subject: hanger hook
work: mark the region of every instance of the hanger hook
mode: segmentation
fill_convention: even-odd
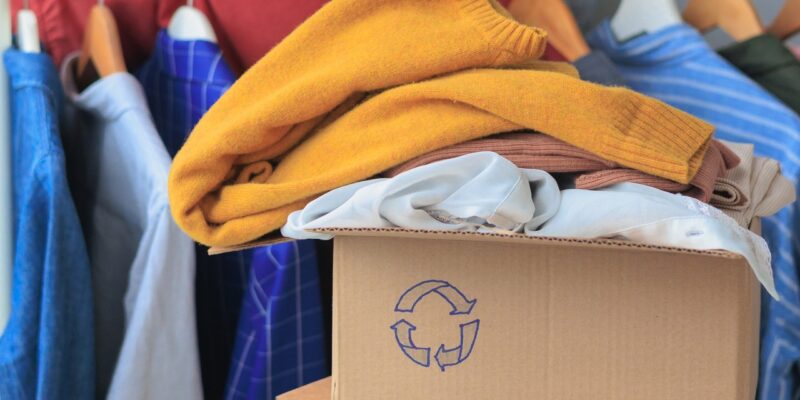
[[[105,5],[104,2],[105,4],[105,0],[98,0],[98,5],[103,6]]]
[[[187,5],[190,7],[194,7],[194,0],[187,0]]]
[[[23,0],[23,9],[29,10],[30,8],[29,4],[29,0]]]

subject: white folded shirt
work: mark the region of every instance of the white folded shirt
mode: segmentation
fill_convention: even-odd
[[[552,176],[540,170],[522,170],[496,153],[480,152],[442,161],[410,170],[391,179],[375,179],[356,183],[333,190],[308,204],[303,210],[292,213],[281,231],[284,236],[300,239],[329,239],[332,235],[310,232],[307,230],[330,227],[346,228],[351,227],[367,228],[400,227],[412,229],[485,231],[500,230],[517,232],[536,221],[544,222],[557,212],[560,195],[558,186]]]

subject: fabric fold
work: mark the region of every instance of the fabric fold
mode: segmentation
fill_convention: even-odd
[[[769,217],[796,200],[795,188],[791,181],[782,175],[780,165],[776,160],[754,156],[754,146],[750,144],[730,142],[724,143],[739,156],[742,161],[739,166],[729,171],[723,178],[719,180],[715,189],[715,197],[723,197],[724,201],[717,205],[724,213],[738,222],[741,226],[749,226],[752,220],[757,217]]]
[[[559,201],[559,192],[556,180],[542,171],[517,169],[512,163],[494,153],[479,152],[421,167],[389,179],[376,179],[359,182],[336,189],[313,201],[302,210],[292,213],[281,230],[285,236],[295,238],[331,239],[331,235],[311,232],[308,230],[327,227],[404,227],[413,229],[518,232],[529,221],[544,222],[557,212]]]
[[[739,164],[739,158],[720,141],[712,141],[698,172],[689,184],[680,183],[632,169],[626,168],[615,162],[604,159],[592,153],[549,136],[532,132],[514,132],[495,135],[465,142],[430,152],[387,170],[382,175],[390,177],[419,166],[441,160],[481,151],[489,151],[497,153],[513,162],[519,168],[541,169],[550,173],[576,173],[575,187],[579,189],[597,189],[624,182],[638,183],[673,193],[680,193],[708,202],[712,199],[716,180],[728,170]]]
[[[595,239],[600,238],[619,239],[645,244],[702,250],[722,249],[741,255],[746,259],[757,277],[771,295],[777,297],[770,264],[771,256],[765,241],[716,209],[695,199],[632,183],[623,183],[597,190],[571,189],[560,191],[553,177],[544,171],[518,168],[510,161],[493,152],[478,152],[421,166],[392,177],[358,182],[332,191],[311,202],[302,210],[292,213],[281,231],[286,237],[328,239],[333,235],[313,231],[328,228],[401,228],[426,230],[522,233],[531,236]]]

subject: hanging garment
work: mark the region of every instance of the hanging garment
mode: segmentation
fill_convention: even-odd
[[[396,227],[427,230],[492,231],[520,232],[526,223],[531,226],[543,223],[557,212],[559,205],[559,190],[555,179],[544,171],[519,169],[508,160],[493,152],[477,152],[415,168],[389,179],[376,179],[359,182],[333,190],[313,201],[302,210],[292,213],[281,231],[285,237],[331,239],[332,235],[309,231],[320,228],[381,228]]]
[[[567,60],[552,44],[548,43],[546,46],[541,58],[542,60],[559,62],[567,62]]]
[[[61,65],[67,55],[81,49],[85,30],[91,8],[98,4],[98,0],[39,0],[33,1],[11,0],[11,15],[15,15],[25,4],[37,17],[40,39],[48,53],[52,56],[57,66]],[[104,0],[104,4],[109,7],[115,16],[127,65],[140,65],[150,54],[157,31],[156,27],[157,11],[160,0]],[[16,25],[16,19],[12,17],[12,25]],[[15,26],[11,31],[16,32]]]
[[[74,108],[64,136],[70,182],[87,241],[91,263],[95,305],[95,323],[97,379],[97,396],[111,399],[170,398],[202,398],[196,334],[194,295],[195,264],[193,242],[172,222],[167,201],[167,176],[170,165],[169,156],[154,127],[141,86],[134,77],[126,73],[116,73],[101,79],[78,93],[72,72],[78,58],[74,55],[68,58],[62,68],[62,84]]]
[[[625,80],[616,68],[612,61],[603,53],[599,51],[592,51],[572,63],[578,69],[581,79],[587,81],[609,86],[625,86]]]
[[[327,356],[324,345],[320,293],[314,243],[286,243],[255,251],[261,255],[253,258],[253,250],[210,256],[204,246],[196,246],[197,273],[196,288],[198,331],[205,398],[223,398],[227,381],[231,382],[227,398],[237,398],[238,393],[258,393],[257,398],[273,398],[279,394],[328,375]],[[154,55],[137,74],[143,84],[158,129],[171,154],[176,153],[198,120],[230,86],[235,79],[216,44],[202,41],[181,41],[172,39],[165,30],[159,33]],[[291,304],[291,310],[301,314],[306,326],[292,335],[263,323],[267,319],[275,320],[287,314],[279,311]],[[303,270],[303,292],[296,293],[296,285],[283,276]],[[283,349],[283,352],[265,352],[263,346],[265,336],[270,339],[270,348]],[[243,345],[251,333],[259,338],[257,344]],[[301,346],[305,357],[297,358],[291,352]],[[288,370],[297,371],[301,379],[294,379],[297,374],[284,374]],[[267,372],[262,369],[264,365],[275,366]],[[276,303],[267,308],[260,307],[271,302]],[[234,342],[239,342],[233,355]],[[253,293],[268,297],[254,297]],[[269,371],[269,379],[263,379]]]
[[[158,34],[156,46],[150,59],[136,73],[144,89],[156,128],[169,153],[173,156],[183,144],[186,137],[199,119],[235,81],[236,77],[223,58],[219,46],[211,42],[174,40],[163,30]],[[195,245],[196,268],[195,291],[199,353],[205,399],[217,399],[223,397],[234,344],[236,337],[236,329],[245,291],[249,283],[252,251],[245,251],[210,257],[205,246]]]
[[[791,51],[776,36],[766,33],[735,44],[720,50],[719,54],[776,97],[797,113],[800,113],[800,62]]]
[[[241,73],[254,64],[307,18],[328,2],[328,0],[238,0],[234,8],[228,0],[194,0],[193,5],[208,16],[219,39],[223,52],[235,71]],[[126,17],[117,19],[127,66],[139,66],[151,54],[158,27],[166,28],[177,9],[187,4],[187,0],[105,0],[105,5],[109,7],[114,15]],[[29,2],[28,6],[38,17],[41,40],[59,66],[66,55],[81,48],[82,38],[90,8],[97,4],[97,0],[38,0]],[[23,1],[12,1],[11,15],[16,15],[23,5]],[[499,0],[500,4],[507,5],[511,0]],[[253,34],[255,28],[259,34]]]
[[[653,96],[717,126],[716,136],[721,139],[755,144],[756,155],[777,159],[781,164],[783,172],[795,186],[800,173],[800,118],[791,110],[727,62],[709,47],[702,36],[689,26],[682,24],[637,37],[623,43],[617,42],[609,25],[607,21],[589,35],[589,43],[598,50],[605,52],[614,62],[632,89]],[[763,234],[775,256],[773,266],[781,302],[766,299],[762,304],[762,339],[759,393],[762,400],[784,400],[800,389],[800,376],[792,366],[800,359],[800,348],[793,344],[796,340],[795,332],[800,332],[800,294],[798,290],[798,275],[795,260],[800,254],[796,232],[800,231],[800,210],[794,205],[780,211],[777,215],[764,219]]]
[[[326,342],[330,338],[324,333],[322,305],[314,241],[304,240],[259,248],[254,251],[252,273],[242,309],[225,399],[272,399],[276,396],[322,378],[330,374],[329,360]]]
[[[170,155],[174,156],[180,148],[196,123],[205,113],[230,87],[237,78],[223,58],[219,46],[212,42],[172,40],[167,31],[163,30],[158,33],[156,46],[152,56],[136,73],[144,88],[153,118],[155,124]]]
[[[236,71],[243,72],[253,65],[305,20],[326,4],[329,0],[251,0],[247,1],[239,0],[233,8],[229,0],[195,0],[194,5],[209,15],[215,31],[220,39],[224,54],[226,54]],[[186,0],[161,0],[158,6],[160,27],[166,27],[177,8],[186,4]],[[374,4],[373,0],[363,0],[363,7],[368,7]],[[507,6],[511,0],[500,0],[499,3]],[[259,34],[253,34],[255,28]]]
[[[614,238],[655,245],[695,249],[721,249],[740,254],[746,258],[755,274],[770,294],[776,296],[770,265],[769,249],[763,240],[714,208],[689,197],[672,194],[638,184],[624,183],[598,190],[569,189],[559,192],[555,179],[544,171],[518,168],[508,160],[493,152],[479,152],[429,164],[405,172],[393,178],[368,180],[334,190],[309,203],[303,210],[292,213],[281,231],[287,237],[313,237],[327,239],[332,235],[311,230],[329,228],[383,228],[398,227],[410,229],[455,231],[486,231],[523,232],[530,236],[582,238]]]
[[[623,168],[618,164],[601,158],[589,152],[546,135],[529,132],[517,132],[500,134],[461,143],[428,153],[385,171],[384,176],[391,177],[416,167],[438,161],[476,152],[487,151],[495,152],[514,163],[519,168],[544,170],[549,173],[576,173],[575,187],[579,189],[596,189],[623,182],[632,182],[654,187],[672,193],[678,193],[697,198],[705,203],[711,200],[717,178],[739,163],[738,157],[720,142],[713,141],[706,154],[701,168],[689,184],[683,184],[646,174],[636,170]]]
[[[8,50],[4,55],[11,91],[12,142],[15,254],[12,282],[12,314],[6,329],[0,337],[0,399],[48,399],[63,398],[94,399],[94,340],[90,264],[78,216],[67,182],[65,158],[58,126],[59,111],[63,98],[55,67],[47,55]]]
[[[473,69],[387,90],[347,111],[366,92],[467,68],[517,64],[540,55],[544,45],[542,32],[509,20],[488,0],[452,0],[432,3],[416,0],[366,5],[359,1],[343,0],[324,7],[251,69],[203,117],[175,159],[170,176],[170,198],[175,219],[195,240],[212,245],[234,245],[253,240],[283,225],[287,215],[325,191],[366,178],[427,151],[498,132],[527,128],[541,130],[628,166],[687,183],[699,169],[713,127],[661,103],[626,90],[588,84],[563,73],[525,69]],[[268,161],[285,154],[321,122],[327,125],[288,154],[275,169]],[[349,45],[351,55],[344,64],[337,49]],[[397,48],[412,49],[399,60],[393,55]],[[364,15],[355,26],[346,16]],[[396,26],[414,27],[400,32],[388,28]],[[592,131],[592,135],[574,134]]]
[[[750,144],[724,142],[730,149],[737,154],[741,161],[737,167],[730,170],[719,180],[715,189],[716,207],[735,220],[741,225],[747,227],[755,217],[767,217],[777,213],[781,209],[795,201],[796,197],[795,189],[791,182],[781,174],[779,163],[775,160],[762,157],[754,157],[754,146]]]

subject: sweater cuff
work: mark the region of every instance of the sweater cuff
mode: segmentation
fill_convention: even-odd
[[[686,184],[692,180],[699,170],[713,135],[714,126],[706,122],[654,99],[639,95],[626,89],[614,88],[609,90],[619,91],[610,108],[613,113],[611,122],[618,134],[603,138],[607,154],[612,155],[624,165],[658,176],[667,177],[674,181]]]

